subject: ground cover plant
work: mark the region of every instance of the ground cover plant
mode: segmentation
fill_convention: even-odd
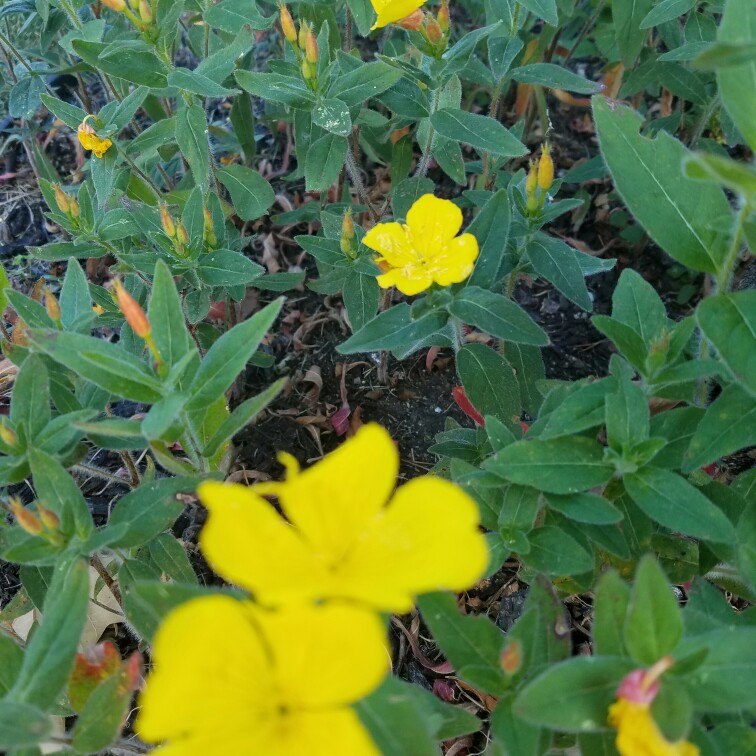
[[[756,8],[750,0],[453,0],[357,0],[280,4],[250,0],[3,0],[0,4],[1,117],[2,399],[0,433],[0,750],[9,754],[273,754],[730,756],[755,747],[756,597],[756,306],[752,251],[756,242]]]

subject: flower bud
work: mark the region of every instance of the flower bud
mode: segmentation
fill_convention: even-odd
[[[189,243],[189,238],[187,230],[182,221],[179,221],[176,231],[176,239],[180,245],[185,246]]]
[[[51,291],[47,290],[45,292],[45,307],[48,315],[54,322],[59,323],[61,319],[61,309],[58,301]]]
[[[538,180],[537,166],[535,161],[531,160],[528,174],[526,180],[525,187],[526,193],[528,197],[534,196],[537,188]]]
[[[420,31],[425,19],[425,14],[421,9],[417,9],[410,15],[396,22],[396,25],[406,30],[416,32]]]
[[[554,174],[554,165],[551,157],[549,143],[544,143],[542,152],[538,166],[538,186],[545,192],[550,188],[553,182]]]
[[[124,0],[101,0],[102,4],[114,11],[118,12],[122,12],[126,9],[126,4]]]
[[[152,19],[152,15],[151,8],[147,0],[139,0],[139,15],[140,19],[143,23],[147,24],[151,23]]]
[[[44,529],[43,524],[35,514],[29,510],[25,508],[17,498],[11,496],[10,501],[11,510],[18,524],[23,530],[32,535],[39,535]]]
[[[443,32],[437,21],[432,17],[430,17],[427,22],[426,27],[426,34],[429,42],[435,45],[439,44],[443,39]]]
[[[284,36],[288,42],[294,46],[297,46],[297,32],[296,27],[290,12],[285,4],[282,1],[279,5],[279,13],[281,26]]]
[[[448,32],[450,25],[450,21],[448,0],[443,0],[441,7],[437,14],[437,20],[438,24],[444,33]]]
[[[306,47],[306,40],[309,26],[308,26],[307,22],[303,21],[300,24],[298,39],[299,47],[304,51]]]
[[[205,242],[208,247],[213,248],[217,245],[217,238],[214,229],[214,221],[209,208],[205,207],[203,211],[204,215],[204,229],[203,233]]]
[[[11,428],[7,426],[4,417],[0,422],[0,439],[7,445],[11,447],[15,446],[18,440],[16,434]]]
[[[12,333],[12,343],[18,346],[28,346],[29,342],[27,334],[28,326],[22,318],[18,318]]]
[[[164,232],[169,238],[173,239],[176,234],[176,228],[173,220],[165,204],[161,203],[160,207],[161,221]]]
[[[123,314],[127,322],[138,336],[145,339],[151,335],[151,326],[145,312],[139,304],[126,290],[120,281],[116,280],[114,285],[119,308]]]
[[[318,62],[319,52],[316,38],[311,27],[309,27],[307,33],[305,43],[305,56],[308,62],[313,66]]]
[[[53,531],[59,530],[60,526],[60,520],[56,513],[42,505],[39,501],[37,504],[37,511],[39,518],[46,529]]]
[[[534,193],[528,196],[527,207],[528,211],[532,213],[536,211],[538,207],[538,201]]]
[[[357,243],[351,209],[348,209],[345,213],[342,225],[342,231],[340,241],[340,247],[342,252],[348,257],[353,259],[357,250]]]
[[[55,184],[54,187],[56,204],[60,211],[67,214],[70,212],[70,202],[67,194],[62,189],[59,184]]]
[[[305,59],[303,59],[301,65],[301,71],[303,78],[307,81],[314,79],[315,73],[311,64]]]
[[[73,197],[69,197],[69,205],[70,213],[72,218],[78,218],[80,215],[80,207],[77,200]]]

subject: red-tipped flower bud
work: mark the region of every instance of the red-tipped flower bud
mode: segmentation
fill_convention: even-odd
[[[119,280],[115,280],[115,288],[118,305],[126,320],[138,337],[145,339],[151,335],[151,326],[145,312],[139,304],[126,290]]]
[[[444,33],[448,32],[450,25],[450,21],[448,0],[444,0],[438,12],[437,17],[437,21],[440,27]]]
[[[68,196],[62,189],[58,183],[54,185],[55,198],[58,209],[62,212],[68,214],[70,211],[70,201]]]
[[[287,41],[295,47],[297,44],[297,32],[295,24],[290,12],[285,4],[282,1],[279,5],[279,15],[283,34]]]
[[[44,529],[43,525],[39,518],[32,512],[24,507],[17,498],[11,496],[10,501],[11,510],[21,528],[28,533],[32,535],[39,535]]]
[[[430,42],[435,45],[440,43],[443,39],[443,32],[437,21],[432,17],[430,17],[427,22],[426,27],[426,34],[429,41]]]
[[[176,228],[173,220],[165,204],[161,203],[160,207],[161,221],[162,226],[165,233],[169,238],[173,239],[176,234]]]
[[[396,22],[396,25],[406,30],[416,32],[420,31],[425,19],[425,14],[421,9],[417,9],[410,15]]]
[[[305,43],[305,56],[308,62],[313,66],[318,62],[319,52],[316,38],[311,27],[308,27]]]

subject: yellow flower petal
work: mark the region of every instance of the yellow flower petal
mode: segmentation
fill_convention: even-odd
[[[419,198],[412,206],[407,214],[407,224],[411,237],[413,246],[427,259],[432,259],[437,250],[443,247],[454,238],[461,228],[463,220],[461,210],[451,201],[437,198],[431,194],[426,194]]]
[[[408,235],[403,225],[395,222],[377,224],[364,235],[363,242],[368,248],[380,253],[386,262],[393,267],[401,267],[407,265],[417,265],[421,260],[420,256],[410,245]]]
[[[433,283],[433,278],[423,266],[407,266],[402,268],[393,268],[386,273],[377,277],[378,284],[383,288],[388,288],[394,286],[402,293],[408,296],[412,296],[428,289]]]
[[[377,19],[371,30],[383,27],[408,16],[424,4],[424,0],[371,0],[371,3],[377,15]]]
[[[653,718],[648,704],[637,703],[620,697],[617,702],[610,707],[608,720],[610,725],[617,728],[616,746],[621,756],[698,756],[699,750],[695,745],[683,740],[671,742],[664,737]]]
[[[140,700],[141,708],[137,728],[141,737],[151,742],[185,737],[203,722],[226,729],[225,724],[244,720],[251,729],[250,717],[254,718],[257,711],[261,719],[276,706],[269,693],[272,686],[272,671],[259,635],[249,620],[243,604],[229,597],[214,596],[191,600],[170,613],[157,632],[153,648],[154,671]]]
[[[457,486],[443,479],[428,476],[413,480],[399,488],[383,516],[354,552],[344,568],[342,579],[353,597],[367,596],[374,606],[388,611],[405,612],[413,606],[414,597],[425,592],[441,590],[463,590],[471,587],[484,573],[489,557],[486,541],[478,526],[479,512],[475,502]]]
[[[474,267],[474,263],[478,256],[479,250],[477,239],[471,234],[464,234],[446,243],[441,254],[433,258],[432,262],[429,267],[431,267],[434,281],[440,285],[445,286],[466,280],[470,275]]]
[[[281,731],[278,738],[263,753],[269,756],[381,756],[381,752],[373,742],[364,726],[355,712],[350,709],[343,708],[326,711],[298,713],[294,716],[285,734]],[[230,750],[224,756],[231,755]]]
[[[314,591],[321,590],[326,577],[325,566],[302,539],[299,533],[282,519],[272,505],[246,486],[204,482],[198,488],[198,495],[211,514],[200,534],[199,541],[201,550],[214,570],[227,580],[251,591],[262,604],[311,599]]]
[[[349,704],[372,692],[390,671],[390,655],[387,647],[385,627],[377,616],[370,610],[347,605],[330,603],[324,605],[300,607],[296,610],[276,611],[258,610],[253,614],[270,649],[278,689],[290,708],[300,710],[312,710]]]
[[[355,436],[327,457],[300,474],[290,477],[279,487],[278,496],[284,512],[313,550],[332,563],[351,550],[375,515],[385,506],[395,485],[399,466],[399,455],[388,432],[378,424],[367,424]]]

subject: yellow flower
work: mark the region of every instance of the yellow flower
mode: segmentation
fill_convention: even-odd
[[[86,123],[86,119],[93,116],[87,116],[82,124],[80,124],[77,130],[77,135],[80,142],[84,149],[92,151],[98,158],[102,158],[104,155],[113,144],[111,140],[107,138],[103,139],[97,136],[94,129],[90,125]]]
[[[372,612],[352,606],[335,604],[299,607],[270,612],[226,596],[217,595],[190,600],[170,613],[158,630],[153,649],[154,670],[141,697],[137,731],[148,742],[168,741],[158,752],[163,756],[226,756],[252,754],[271,756],[328,756],[338,752],[354,756],[376,756],[380,753],[350,705],[376,689],[389,670],[384,627]]]
[[[462,590],[469,588],[483,575],[489,557],[485,540],[478,527],[478,511],[475,502],[453,483],[431,476],[417,478],[402,486],[385,507],[394,489],[400,457],[387,431],[376,424],[368,424],[336,451],[301,474],[295,460],[287,454],[280,457],[289,470],[287,482],[262,484],[249,488],[206,481],[197,488],[200,499],[211,513],[200,537],[200,547],[213,568],[224,578],[251,591],[261,604],[272,605],[336,598],[354,600],[382,610],[401,613],[411,610],[416,594],[443,589]],[[260,494],[275,494],[288,522]]]
[[[668,741],[658,727],[649,708],[659,690],[659,677],[673,664],[672,657],[664,657],[648,670],[638,669],[631,672],[623,680],[617,692],[617,701],[609,708],[608,723],[617,730],[616,746],[620,756],[698,756],[699,750],[696,746],[682,739],[674,742]]]
[[[407,17],[424,4],[424,0],[371,0],[371,3],[377,15],[377,19],[371,30],[383,27]]]
[[[384,288],[395,286],[405,295],[413,295],[428,289],[434,283],[444,286],[463,281],[471,274],[478,252],[478,244],[475,237],[468,233],[457,236],[463,221],[461,210],[451,201],[436,198],[433,194],[426,194],[418,199],[407,213],[407,224],[392,222],[375,225],[363,238],[363,244],[382,255],[375,260],[383,272],[377,279],[380,286]]]

